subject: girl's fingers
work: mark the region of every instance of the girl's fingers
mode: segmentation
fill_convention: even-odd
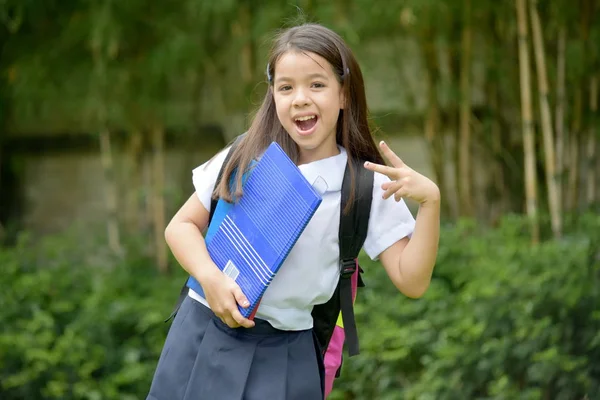
[[[403,161],[394,153],[384,141],[380,141],[380,148],[382,149],[382,153],[389,163],[393,165],[394,167],[399,168],[404,166],[405,165]]]
[[[395,181],[388,181],[384,182],[381,186],[382,190],[384,190],[384,191],[388,189]]]
[[[393,195],[399,190],[402,188],[402,183],[398,181],[392,181],[388,186],[387,184],[387,188],[383,195],[383,199],[387,199]]]
[[[232,315],[229,315],[222,318],[221,318],[223,322],[231,328],[236,328],[240,326],[231,316]]]
[[[243,317],[237,308],[236,306],[235,308],[231,310],[231,316],[237,326],[242,326],[246,328],[250,328],[254,326],[255,324],[254,322]]]
[[[238,305],[244,308],[248,308],[250,304],[247,299],[240,287],[237,284],[233,283],[232,293],[235,299],[235,303],[230,304],[226,312],[231,320],[235,325],[235,327],[243,326],[243,327],[250,328],[254,326],[254,322],[247,319],[243,317],[239,310],[237,306]],[[234,326],[227,324],[231,327],[234,327]]]
[[[236,301],[241,307],[246,308],[250,305],[246,297],[243,293],[241,289],[237,284],[233,290],[233,294],[236,300]]]
[[[390,167],[370,162],[365,162],[364,167],[372,171],[378,172],[389,177],[390,179],[395,180],[397,171],[395,168]]]
[[[394,194],[394,198],[396,202],[398,202],[402,200],[403,198],[407,197],[408,194],[406,190],[403,190],[401,189]]]

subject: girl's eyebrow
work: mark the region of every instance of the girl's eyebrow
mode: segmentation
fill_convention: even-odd
[[[321,73],[315,73],[307,75],[308,80],[309,79],[313,79],[317,78],[325,80],[328,80],[328,78],[325,74]],[[284,81],[293,81],[293,79],[289,77],[283,76],[276,78],[276,83]]]
[[[328,78],[325,74],[321,73],[314,73],[307,76],[311,79],[313,79],[317,78],[327,80]]]

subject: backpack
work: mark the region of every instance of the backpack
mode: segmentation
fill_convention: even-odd
[[[325,398],[331,392],[335,378],[339,378],[343,361],[343,346],[347,346],[349,357],[359,353],[359,345],[353,307],[356,296],[357,288],[365,286],[360,275],[364,272],[358,264],[358,256],[366,238],[372,199],[374,176],[373,172],[361,167],[364,161],[356,160],[346,165],[342,184],[341,193],[339,236],[340,265],[340,279],[333,295],[328,302],[315,306],[312,312],[314,333],[322,353],[325,369]],[[246,134],[242,134],[236,138],[219,172],[215,187],[219,184],[222,178],[224,167],[228,162],[233,152]],[[351,168],[355,172],[355,196],[348,213],[343,213],[350,197],[351,183]],[[187,278],[174,310],[167,321],[175,315],[188,292]],[[212,198],[209,223],[212,219],[218,199]]]

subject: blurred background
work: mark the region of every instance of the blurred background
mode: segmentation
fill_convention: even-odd
[[[166,248],[162,232],[171,216],[192,192],[191,169],[200,165],[247,127],[267,88],[264,72],[270,41],[278,29],[302,22],[320,22],[341,34],[355,52],[364,73],[372,126],[378,139],[386,139],[406,163],[438,182],[443,196],[443,227],[439,256],[430,291],[421,299],[410,300],[397,293],[379,264],[362,257],[367,287],[360,292],[356,307],[362,355],[346,359],[332,399],[600,399],[600,115],[598,111],[600,68],[600,3],[595,0],[394,0],[380,1],[358,0],[181,0],[169,2],[92,0],[2,0],[0,9],[0,399],[144,399],[169,325],[165,323],[186,276]]]

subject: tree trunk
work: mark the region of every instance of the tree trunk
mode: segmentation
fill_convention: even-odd
[[[109,129],[105,128],[100,131],[100,145],[101,161],[105,179],[104,186],[107,216],[107,231],[109,247],[114,254],[122,255],[118,217],[117,188],[116,178],[114,172],[112,149],[110,138],[110,134]]]
[[[445,168],[450,168],[452,177],[449,181],[455,187],[449,194],[452,200],[453,214],[459,217],[460,213],[460,205],[458,185],[460,181],[459,160],[460,160],[459,149],[460,130],[459,125],[459,108],[457,102],[451,101],[445,106],[447,120],[443,122],[445,134],[444,137],[444,146],[447,154]],[[458,91],[460,84],[460,59],[461,51],[460,46],[454,44],[460,41],[462,33],[461,21],[456,18],[451,20],[449,36],[449,43],[446,45],[448,61],[447,68],[448,87],[453,91]]]
[[[144,231],[149,233],[149,236],[154,236],[154,200],[153,202],[154,184],[153,161],[154,160],[151,137],[149,137],[150,141],[150,148],[148,152],[144,151],[142,155],[142,174],[143,184],[141,190],[142,190],[143,212],[143,219],[141,224]],[[147,254],[151,255],[155,254],[154,247],[149,239],[148,244]]]
[[[424,127],[425,137],[428,143],[431,160],[435,177],[434,178],[438,185],[443,199],[444,214],[450,216],[451,212],[449,197],[448,181],[444,175],[445,152],[443,142],[443,135],[440,131],[440,125],[439,104],[437,92],[437,87],[439,79],[439,74],[436,59],[436,49],[433,35],[427,33],[422,39],[421,43],[425,64],[425,70],[427,93],[427,112]]]
[[[536,244],[539,240],[539,226],[537,212],[537,186],[535,168],[536,162],[532,112],[530,81],[530,65],[528,49],[528,35],[526,9],[526,0],[516,0],[516,10],[518,23],[520,82],[521,110],[524,151],[526,202],[526,208],[531,230],[532,240]]]
[[[558,178],[557,183],[557,188],[559,199],[561,206],[561,214],[564,207],[564,196],[563,189],[565,178],[565,149],[566,145],[565,138],[565,124],[566,92],[565,77],[566,63],[565,51],[566,43],[566,29],[564,26],[560,28],[558,39],[557,64],[556,113],[555,117],[556,139],[556,152],[557,174]]]
[[[198,162],[195,142],[196,140],[196,135],[201,134],[203,123],[202,93],[205,89],[204,84],[204,70],[200,67],[200,71],[194,70],[193,74],[190,78],[190,84],[193,89],[190,102],[192,104],[190,118],[190,125],[193,129],[194,134],[185,135],[182,141],[185,148],[183,155],[182,164],[187,167],[182,169],[181,182],[189,182],[190,174],[188,167],[192,166],[192,167],[196,166]]]
[[[223,85],[218,84],[213,86],[214,94],[212,98],[211,108],[213,111],[212,116],[215,121],[222,121],[224,126],[223,133],[224,137],[223,139],[225,143],[229,143],[239,132],[231,130],[230,124],[227,123],[227,103],[225,98],[225,94],[223,89]],[[205,69],[207,82],[220,82],[223,78],[219,72],[214,60],[207,59],[205,62]]]
[[[541,23],[536,6],[536,0],[530,0],[530,16],[531,20],[534,50],[537,70],[540,112],[541,112],[546,175],[546,179],[548,199],[552,230],[555,238],[560,238],[562,229],[562,220],[561,209],[558,190],[556,184],[557,180],[555,158],[555,151],[554,136],[552,124],[552,119],[549,102],[549,93],[546,69],[545,54]]]
[[[307,15],[310,19],[313,14],[314,8],[313,1],[311,0],[304,0],[304,7],[303,7],[305,15]]]
[[[249,3],[244,2],[240,8],[240,19],[239,23],[240,25],[239,32],[242,37],[244,44],[242,48],[241,57],[242,76],[245,84],[250,88],[254,86],[255,51],[254,48],[254,39],[252,35],[252,30],[253,16],[252,12],[253,8]]]
[[[140,231],[142,221],[141,212],[140,192],[142,189],[142,176],[143,138],[141,132],[137,129],[132,131],[128,141],[126,167],[125,173],[128,178],[128,184],[125,188],[126,193],[125,206],[125,221],[128,234],[135,234]]]
[[[488,161],[489,157],[481,161],[482,165],[488,165],[491,181],[488,186],[486,204],[489,204],[489,217],[492,224],[497,224],[505,213],[512,209],[512,201],[514,197],[522,198],[520,194],[515,195],[515,191],[510,189],[509,180],[512,174],[504,168],[506,164],[505,157],[511,152],[510,145],[511,141],[510,134],[503,130],[504,115],[501,85],[502,80],[500,72],[502,66],[498,65],[507,36],[506,27],[501,18],[504,18],[492,7],[489,11],[489,22],[485,23],[490,27],[487,32],[489,36],[488,45],[493,56],[487,66],[489,77],[485,88],[491,113],[490,128],[491,136],[490,145],[492,162]]]
[[[590,122],[589,128],[587,150],[587,206],[590,207],[594,205],[596,198],[596,182],[597,172],[596,168],[597,138],[596,125],[594,119],[598,110],[598,76],[592,76],[590,84],[590,108],[592,119]]]
[[[569,173],[567,194],[566,198],[568,211],[575,211],[578,207],[579,191],[580,187],[579,182],[579,147],[580,143],[579,138],[581,130],[582,108],[583,108],[582,101],[583,94],[581,88],[577,88],[576,91],[574,105],[574,115],[572,125],[569,136],[569,156],[568,169]]]
[[[491,127],[492,139],[492,151],[494,163],[490,166],[492,173],[492,198],[487,199],[491,205],[490,216],[491,223],[496,223],[506,211],[510,202],[508,198],[510,191],[507,187],[502,163],[500,161],[504,150],[502,142],[502,131],[499,120],[501,112],[499,99],[498,86],[496,82],[490,83],[490,106],[494,116]]]
[[[153,182],[152,205],[153,221],[155,245],[155,253],[158,270],[164,273],[168,270],[167,250],[164,238],[164,231],[166,227],[164,191],[165,186],[164,163],[164,130],[155,126],[151,133],[152,141],[152,160]]]
[[[472,186],[471,157],[470,151],[471,147],[471,132],[470,121],[471,113],[470,84],[471,62],[471,0],[463,0],[463,20],[461,50],[460,95],[461,95],[460,106],[460,131],[459,154],[459,179],[458,184],[459,192],[460,214],[468,216],[473,215],[471,186]]]
[[[583,133],[585,129],[583,118],[584,98],[585,88],[588,82],[585,74],[588,69],[588,52],[590,52],[590,29],[594,11],[594,0],[584,0],[581,4],[579,31],[581,44],[583,49],[582,59],[578,61],[583,67],[585,72],[576,82],[576,89],[575,106],[571,139],[571,160],[569,182],[569,201],[573,211],[586,204],[585,187],[585,181],[580,181],[581,175],[585,170],[580,163],[579,156],[584,151],[579,147],[585,144],[585,140]]]

